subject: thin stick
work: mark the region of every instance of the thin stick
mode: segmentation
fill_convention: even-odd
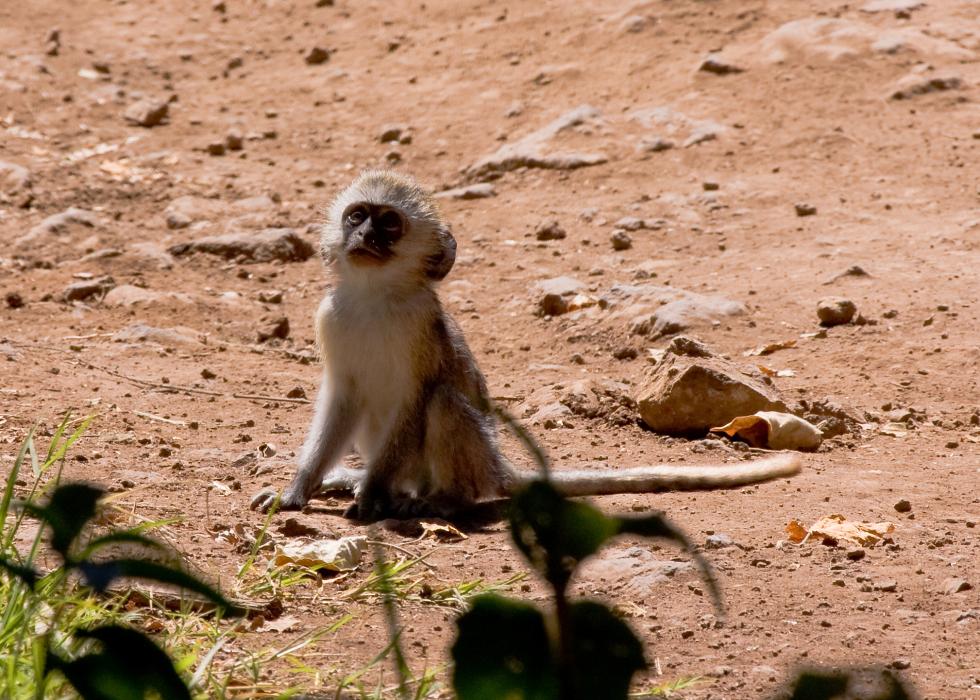
[[[234,393],[230,395],[232,398],[254,400],[260,400],[306,404],[312,403],[309,399],[303,398],[276,397],[272,396],[235,393]]]
[[[170,419],[150,413],[141,411],[132,411],[136,415],[151,420],[165,423],[181,427],[186,426],[186,422],[183,421]]]

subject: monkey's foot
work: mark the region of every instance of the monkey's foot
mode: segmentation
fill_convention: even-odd
[[[390,497],[370,499],[360,498],[348,508],[344,515],[346,518],[363,522],[375,522],[389,518],[398,519],[409,519],[425,517],[433,517],[450,520],[460,512],[459,503],[436,499],[418,498],[406,496]]]
[[[268,512],[273,505],[278,501],[278,510],[300,510],[305,505],[305,501],[292,497],[288,491],[280,498],[278,492],[272,488],[266,488],[253,495],[250,501],[250,509],[262,512]]]

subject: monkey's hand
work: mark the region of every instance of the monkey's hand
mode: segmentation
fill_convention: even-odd
[[[250,509],[262,512],[268,512],[273,505],[278,501],[278,510],[300,510],[306,504],[306,500],[301,498],[297,498],[289,489],[280,497],[278,492],[272,488],[266,488],[253,495],[250,502]]]

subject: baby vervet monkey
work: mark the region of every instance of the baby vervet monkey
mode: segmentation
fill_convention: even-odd
[[[372,171],[360,175],[330,206],[322,231],[321,252],[326,264],[335,270],[336,280],[316,311],[316,336],[324,367],[310,431],[299,455],[297,473],[279,500],[280,509],[300,510],[320,489],[350,489],[357,497],[347,515],[362,521],[425,515],[454,517],[481,500],[508,496],[539,476],[536,472],[515,469],[500,453],[486,383],[456,323],[443,308],[433,287],[449,273],[455,261],[456,242],[439,213],[434,199],[410,177],[389,171]],[[667,465],[595,471],[554,471],[550,477],[558,490],[569,496],[729,488],[795,474],[801,469],[799,455],[787,453],[745,464],[680,467]],[[268,488],[252,498],[252,507],[267,510],[275,502],[276,492]],[[367,466],[354,470],[338,464],[355,447]]]

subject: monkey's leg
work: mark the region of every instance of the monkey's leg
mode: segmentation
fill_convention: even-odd
[[[347,516],[361,521],[372,522],[389,517],[405,517],[400,515],[404,510],[403,503],[406,499],[393,493],[393,485],[412,481],[417,483],[425,476],[422,461],[422,443],[425,430],[423,410],[413,408],[401,411],[395,426],[391,429],[379,456],[368,465],[355,502],[347,512]]]
[[[323,482],[325,473],[349,450],[351,438],[359,415],[354,403],[341,393],[331,391],[325,378],[318,391],[314,416],[305,442],[298,458],[298,469],[292,481],[280,498],[279,506],[281,510],[300,510],[317,491]],[[252,498],[251,507],[266,512],[275,501],[276,493],[270,489],[261,492]]]
[[[363,484],[366,474],[366,470],[362,468],[358,469],[345,466],[336,466],[325,475],[320,487],[319,491],[348,491],[352,493],[356,496],[359,492]]]
[[[502,485],[509,475],[508,468],[497,448],[495,426],[492,418],[474,406],[463,393],[451,386],[444,385],[436,389],[428,406],[425,442],[425,461],[431,471],[430,489],[424,498],[429,510],[448,518],[465,510],[481,499],[502,495]]]

